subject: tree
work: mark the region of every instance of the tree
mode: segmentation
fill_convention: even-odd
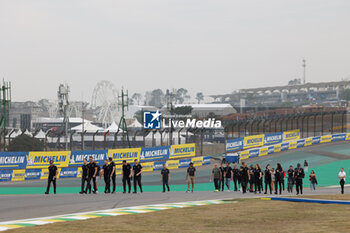
[[[190,95],[188,95],[188,90],[183,88],[181,88],[177,90],[175,95],[175,99],[177,103],[182,104],[184,103],[186,99],[190,99]]]
[[[8,149],[8,151],[43,151],[44,147],[44,145],[42,141],[36,138],[24,134],[19,136],[18,136],[12,140],[9,144]]]
[[[165,97],[164,99],[164,94],[162,90],[160,89],[156,89],[152,91],[151,94],[150,98],[149,105],[154,106],[158,108],[161,108],[163,105],[164,101]]]
[[[140,101],[142,97],[143,96],[139,93],[134,93],[132,96],[133,103],[137,103],[137,105],[140,105]]]
[[[198,102],[199,105],[201,101],[204,100],[204,96],[202,92],[198,92],[196,95],[196,98]]]

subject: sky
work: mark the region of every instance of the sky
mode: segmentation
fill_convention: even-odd
[[[0,0],[0,77],[12,83],[12,101],[38,100],[44,98],[53,100],[57,98],[57,90],[60,83],[67,83],[71,88],[70,99],[90,101],[95,85],[102,80],[110,80],[119,91],[123,87],[131,93],[157,89],[187,88],[194,97],[196,92],[202,92],[206,95],[231,93],[237,89],[281,85],[286,85],[289,80],[302,77],[302,58],[306,59],[307,65],[306,78],[308,82],[340,81],[345,78],[350,78],[350,1],[345,0],[220,0],[71,0]]]

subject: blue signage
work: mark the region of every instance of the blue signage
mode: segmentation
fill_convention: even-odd
[[[313,146],[315,144],[319,144],[320,142],[320,136],[316,136],[318,137],[314,137],[313,136],[312,141]]]
[[[252,158],[260,156],[259,155],[259,153],[260,149],[253,149],[249,150],[249,158]]]
[[[0,182],[7,182],[11,181],[12,177],[12,171],[14,170],[0,170]]]
[[[155,112],[148,112],[150,111],[144,112],[143,119],[143,128],[146,129],[160,129],[161,127],[161,114],[158,110]]]
[[[0,152],[0,169],[25,169],[27,164],[27,160],[29,152]]]
[[[78,169],[79,168],[62,168],[60,172],[60,176],[58,177],[63,178],[75,178],[77,177]]]
[[[169,159],[170,150],[170,146],[160,146],[162,147],[145,148],[141,148],[140,161],[144,162],[146,161],[161,160],[165,160]]]
[[[189,167],[190,162],[191,164],[191,159],[183,159],[179,160],[178,168],[179,167],[180,168],[184,168]]]
[[[303,139],[299,139],[301,140],[297,140],[297,148],[299,148],[304,147],[305,143],[305,140]]]
[[[289,149],[289,142],[285,142],[287,143],[282,143],[281,146],[281,151],[285,151]]]
[[[345,140],[346,136],[346,134],[344,133],[340,133],[342,134],[336,134],[332,135],[332,142],[335,141],[341,141]]]
[[[243,140],[244,142],[243,138],[239,138],[235,139],[228,139],[226,142],[226,151],[229,152],[241,150],[243,149]]]
[[[162,162],[154,162],[154,166],[153,170],[162,170],[163,168],[163,164],[167,163],[164,161],[160,161]]]
[[[274,147],[275,146],[269,146],[268,149],[268,154],[273,154],[275,152]]]
[[[281,143],[283,139],[283,134],[281,133],[267,133],[269,134],[265,134],[264,139],[264,145],[269,145],[279,143]]]
[[[93,160],[97,161],[98,166],[99,165],[103,165],[104,164],[104,160],[107,159],[107,154],[108,150],[94,150],[96,151],[90,150],[92,151],[72,151],[70,156],[69,163],[69,167],[73,167],[82,166],[83,162],[84,158],[85,159],[89,160],[89,157],[92,156],[93,158]]]
[[[42,169],[26,169],[25,174],[25,180],[31,180],[40,179],[41,175]]]

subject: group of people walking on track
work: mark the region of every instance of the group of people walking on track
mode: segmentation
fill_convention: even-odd
[[[232,167],[229,162],[224,163],[223,162],[219,168],[217,163],[213,167],[211,178],[214,182],[215,191],[224,191],[226,186],[227,191],[231,191],[231,181],[233,181],[234,187],[233,191],[240,191],[243,193],[251,192],[256,193],[261,193],[268,194],[266,193],[282,194],[282,191],[285,191],[285,180],[287,180],[287,189],[288,193],[293,193],[293,188],[295,184],[296,195],[303,194],[303,180],[305,176],[304,170],[298,162],[296,169],[291,165],[287,171],[283,169],[280,163],[277,163],[275,168],[271,168],[270,164],[266,165],[265,170],[258,164],[248,166],[244,161],[239,168],[235,162]],[[311,190],[315,190],[317,180],[315,172],[312,170],[309,176]]]

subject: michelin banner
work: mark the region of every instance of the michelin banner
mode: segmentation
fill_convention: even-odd
[[[27,164],[27,162],[28,152],[0,152],[0,170],[3,169],[25,169]]]
[[[227,152],[231,152],[241,150],[243,149],[243,138],[237,138],[235,139],[228,139],[226,142],[226,150]]]
[[[269,145],[274,144],[281,143],[283,139],[283,135],[280,131],[279,133],[271,133],[265,134],[264,139],[264,145]]]
[[[141,162],[148,161],[161,160],[165,160],[169,159],[170,150],[170,146],[163,146],[161,147],[142,148],[141,149],[140,160]]]
[[[287,142],[300,139],[300,129],[295,130],[287,131],[283,132],[283,142]]]
[[[259,147],[264,145],[264,134],[260,134],[262,135],[255,135],[244,137],[243,144],[243,148],[245,149],[255,147]]]
[[[25,180],[33,180],[40,179],[41,175],[41,170],[43,169],[26,169],[25,172]]]
[[[27,161],[27,169],[36,168],[47,168],[49,165],[49,161],[52,160],[57,167],[68,167],[69,163],[69,161],[70,151],[54,151],[52,152],[29,152],[28,158]]]
[[[130,162],[134,162],[135,159],[140,160],[140,156],[141,148],[127,148],[125,149],[112,149],[108,150],[108,157],[112,157],[113,161],[116,163],[122,163],[123,160],[125,160],[130,163]]]
[[[170,155],[169,157],[170,159],[175,158],[190,157],[194,157],[196,153],[195,150],[195,144],[193,143],[191,144],[187,144],[171,145],[170,150]]]
[[[12,178],[13,170],[0,170],[0,182],[8,182],[12,180]]]
[[[107,159],[107,154],[108,150],[99,150],[91,151],[93,150],[89,151],[72,151],[69,158],[69,167],[71,167],[82,166],[83,164],[84,159],[87,159],[89,162],[89,157],[92,156],[93,158],[93,160],[97,161],[98,166],[99,165],[103,165],[104,164],[104,160]]]

